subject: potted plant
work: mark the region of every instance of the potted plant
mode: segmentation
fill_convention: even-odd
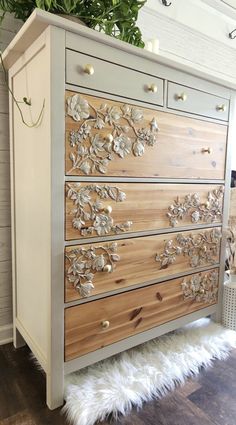
[[[1,20],[3,20],[6,12],[14,14],[15,18],[25,21],[28,18],[35,8],[39,8],[57,15],[65,15],[78,18],[89,27],[97,30],[124,41],[139,47],[144,47],[141,31],[136,24],[140,8],[145,4],[146,0],[105,0],[101,1],[89,0],[0,0],[0,10],[2,10]]]

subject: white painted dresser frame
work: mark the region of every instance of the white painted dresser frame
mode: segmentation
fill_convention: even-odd
[[[108,346],[74,360],[64,363],[64,247],[78,242],[64,242],[64,139],[65,127],[64,102],[65,88],[76,91],[76,87],[65,84],[65,48],[71,48],[102,59],[129,67],[131,63],[134,69],[153,75],[153,67],[157,67],[155,73],[159,77],[207,92],[230,100],[230,121],[228,139],[228,149],[226,169],[226,187],[224,205],[224,229],[227,225],[230,172],[230,145],[236,133],[235,99],[232,85],[227,88],[216,84],[222,83],[218,78],[211,83],[208,76],[187,68],[161,58],[150,53],[113,39],[58,17],[36,10],[4,53],[5,64],[9,71],[9,81],[12,88],[12,81],[31,60],[39,55],[40,67],[33,66],[30,77],[32,98],[38,97],[36,115],[45,98],[45,108],[43,120],[43,128],[33,129],[26,128],[16,137],[21,137],[21,143],[30,148],[30,143],[37,143],[36,152],[42,156],[33,165],[34,175],[30,186],[30,178],[24,177],[28,182],[25,198],[30,197],[30,203],[39,206],[46,194],[39,191],[42,183],[46,189],[48,202],[36,224],[31,212],[27,218],[28,231],[27,236],[29,244],[21,246],[20,258],[27,255],[29,271],[32,278],[31,289],[25,288],[25,295],[24,313],[29,323],[31,319],[30,332],[21,322],[17,308],[17,275],[16,250],[21,238],[21,229],[17,227],[14,207],[16,202],[14,188],[15,182],[14,155],[16,146],[14,142],[16,136],[11,125],[10,131],[11,135],[12,227],[14,315],[14,346],[19,347],[26,342],[46,372],[47,380],[47,403],[51,410],[63,404],[64,375],[177,328],[196,319],[209,315],[221,316],[221,298],[224,269],[224,248],[221,257],[221,284],[219,292],[219,305],[214,305]],[[197,116],[168,109],[168,112],[221,123],[222,121]],[[67,177],[66,180],[95,181],[105,181],[105,178]],[[164,108],[152,105],[153,109],[167,111],[166,104],[167,85],[164,84]],[[100,96],[99,92],[80,88],[80,92]],[[176,182],[174,179],[145,179],[146,181]],[[128,101],[121,97],[105,94],[108,99]],[[225,183],[220,180],[201,180],[202,183]],[[43,266],[45,281],[41,282],[39,272]],[[94,238],[85,242],[96,242],[105,238]],[[117,182],[128,180],[124,178],[108,179]],[[110,240],[127,237],[122,235],[105,239]],[[45,154],[52,163],[41,161]],[[85,301],[66,303],[66,307]],[[36,180],[42,177],[42,167],[44,167],[43,182]],[[10,97],[10,113],[13,114],[12,101]],[[129,178],[129,181],[144,181],[141,179]],[[129,103],[138,104],[142,103],[129,99]],[[179,183],[185,183],[187,179],[178,179]],[[89,300],[101,298],[101,296],[92,296]],[[31,247],[35,240],[40,244],[35,243],[35,251]],[[36,265],[35,258],[40,258]],[[42,346],[37,341],[43,341]]]

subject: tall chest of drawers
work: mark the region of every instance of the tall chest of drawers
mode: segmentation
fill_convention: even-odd
[[[227,223],[230,171],[230,144],[233,139],[234,93],[231,89],[188,72],[156,56],[42,11],[36,10],[3,56],[9,72],[9,82],[16,98],[31,97],[32,107],[22,106],[27,123],[36,121],[43,104],[43,113],[39,124],[30,128],[23,124],[14,102],[10,99],[13,272],[14,316],[14,343],[17,348],[26,341],[45,371],[47,378],[47,404],[52,409],[63,403],[64,375],[179,327],[198,318],[210,315],[220,318],[225,243],[224,232]]]

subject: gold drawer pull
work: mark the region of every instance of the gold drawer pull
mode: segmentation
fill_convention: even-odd
[[[224,104],[220,105],[217,105],[216,109],[218,110],[216,111],[220,111],[225,112],[226,110],[226,105]]]
[[[184,102],[187,100],[187,94],[186,93],[182,93],[178,95],[176,95],[176,99]]]
[[[107,134],[105,137],[106,142],[112,142],[113,140],[113,135],[111,134]]]
[[[103,272],[110,273],[112,272],[112,266],[109,264],[108,264],[104,266],[103,271]]]
[[[148,91],[154,93],[156,93],[158,89],[158,88],[156,84],[152,84],[148,86]]]
[[[108,329],[110,325],[110,322],[106,320],[105,320],[101,322],[101,325],[102,329]]]
[[[84,73],[85,73],[89,75],[93,75],[94,73],[94,67],[90,64],[86,64],[84,68]]]
[[[112,206],[109,205],[107,206],[102,210],[106,213],[109,214],[111,214],[112,210]]]
[[[211,154],[213,153],[213,149],[209,147],[207,148],[202,148],[202,153],[206,153]]]

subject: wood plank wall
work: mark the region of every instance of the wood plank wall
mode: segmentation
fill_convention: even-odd
[[[6,343],[12,339],[12,305],[11,292],[11,248],[10,233],[11,229],[10,208],[10,175],[9,152],[8,109],[8,94],[6,86],[4,82],[4,75],[0,67],[0,344]],[[3,51],[12,39],[22,24],[9,15],[5,18],[0,30],[0,50]]]

